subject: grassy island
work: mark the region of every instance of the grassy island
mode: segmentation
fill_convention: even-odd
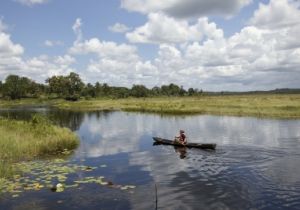
[[[210,95],[175,97],[153,97],[137,98],[131,97],[122,99],[102,98],[88,99],[90,100],[82,99],[75,101],[68,101],[61,99],[46,99],[42,100],[36,99],[25,99],[8,101],[6,100],[0,100],[0,107],[6,107],[30,105],[45,105],[54,106],[61,109],[85,111],[116,110],[146,112],[165,114],[206,114],[219,115],[242,116],[295,119],[300,118],[300,94],[245,94],[243,95],[237,94],[235,95]]]
[[[78,146],[79,142],[78,137],[72,132],[68,128],[63,128],[53,125],[44,118],[38,115],[37,116],[33,116],[32,120],[29,122],[0,118],[0,177],[6,176],[10,174],[11,172],[12,163],[25,160],[29,160],[49,155],[57,154],[74,149]]]
[[[113,110],[134,111],[149,112],[167,114],[207,114],[220,115],[243,116],[268,117],[275,118],[300,118],[300,94],[257,94],[255,95],[239,95],[211,96],[189,97],[171,97],[149,98],[138,98],[116,99],[104,99],[82,100],[75,102],[60,101],[54,104],[56,106],[63,109],[78,110]]]

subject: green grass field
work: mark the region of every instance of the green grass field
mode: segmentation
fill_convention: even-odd
[[[63,128],[52,125],[46,119],[36,116],[29,122],[12,120],[0,118],[0,177],[5,177],[11,175],[12,171],[12,166],[14,162],[26,160],[30,160],[48,155],[59,154],[67,150],[73,150],[78,146],[79,140],[77,136],[67,128]]]
[[[176,97],[154,98],[145,98],[139,99],[135,98],[121,99],[109,99],[87,100],[83,100],[76,102],[59,101],[54,105],[62,109],[81,110],[117,110],[147,112],[170,114],[207,114],[220,115],[243,116],[268,117],[275,118],[300,118],[300,94],[277,94],[279,95],[271,94],[264,94],[259,95],[238,95],[216,96],[186,97]]]
[[[110,98],[100,99],[82,100],[75,102],[69,102],[61,99],[59,100],[45,100],[41,101],[32,99],[28,99],[15,101],[6,101],[0,100],[0,107],[9,107],[13,105],[36,105],[41,103],[43,104],[52,105],[62,109],[77,110],[87,111],[96,110],[121,110],[126,111],[149,112],[165,114],[205,114],[220,115],[243,116],[249,116],[275,118],[300,118],[300,94],[256,94],[254,95],[238,95],[210,96],[188,97],[170,97],[146,98],[108,99]]]

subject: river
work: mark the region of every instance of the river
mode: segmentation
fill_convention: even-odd
[[[186,116],[176,116],[140,113],[114,112],[79,112],[65,111],[49,108],[28,107],[13,109],[1,110],[0,115],[20,119],[28,119],[32,113],[38,112],[46,115],[57,124],[68,127],[77,133],[80,138],[80,146],[63,164],[80,164],[91,167],[93,171],[79,171],[68,175],[68,182],[92,176],[103,176],[111,185],[101,185],[93,183],[83,184],[73,188],[66,189],[62,192],[53,192],[47,188],[27,191],[14,198],[8,193],[0,195],[0,209],[53,209],[57,210],[74,209],[161,209],[165,210],[216,209],[300,209],[300,120],[261,119],[250,117],[237,117],[204,115]],[[196,149],[182,149],[171,146],[153,146],[152,136],[157,136],[171,139],[178,134],[179,129],[184,129],[190,142],[217,143],[216,151]],[[126,190],[120,186],[133,186]],[[47,161],[47,165],[50,160],[40,160],[39,162]]]

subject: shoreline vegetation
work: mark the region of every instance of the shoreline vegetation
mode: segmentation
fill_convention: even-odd
[[[10,107],[15,105],[54,106],[63,109],[88,111],[93,110],[116,110],[157,113],[164,114],[203,114],[220,115],[243,116],[265,117],[278,118],[300,118],[300,89],[283,88],[266,91],[258,91],[236,92],[228,91],[214,92],[204,91],[201,89],[191,87],[186,89],[182,86],[172,83],[168,85],[156,86],[152,88],[148,88],[141,84],[133,84],[132,88],[111,86],[109,84],[97,82],[94,84],[89,83],[85,84],[77,73],[72,72],[68,75],[60,75],[47,78],[45,84],[38,83],[29,78],[16,75],[8,75],[4,81],[0,81],[0,107]]]
[[[121,99],[110,100],[106,99],[92,100],[84,100],[76,102],[67,102],[65,101],[55,104],[55,106],[62,109],[77,110],[117,110],[139,112],[146,112],[164,114],[189,114],[187,115],[200,114],[225,115],[232,116],[249,116],[258,117],[281,118],[300,118],[300,94],[290,95],[273,95],[242,95],[212,96],[190,97],[182,97],[148,98],[139,99],[135,98]]]
[[[10,119],[0,118],[0,177],[8,177],[14,174],[16,170],[13,164],[22,161],[32,160],[53,155],[71,153],[79,144],[79,140],[76,134],[69,129],[56,126],[50,123],[46,118],[39,115],[34,115],[30,121],[19,121]]]
[[[244,95],[228,95],[206,96],[195,96],[173,97],[156,97],[136,98],[114,99],[108,98],[88,99],[90,100],[83,99],[76,101],[68,101],[61,99],[47,99],[43,100],[39,99],[25,99],[9,101],[0,100],[0,107],[9,107],[21,105],[47,105],[56,107],[62,109],[81,111],[97,111],[106,110],[111,111],[118,110],[134,112],[144,112],[164,114],[189,114],[187,115],[198,114],[227,115],[230,116],[247,116],[258,117],[295,119],[300,118],[300,94],[246,94]]]

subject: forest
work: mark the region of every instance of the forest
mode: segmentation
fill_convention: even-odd
[[[134,84],[131,88],[111,86],[105,83],[96,82],[95,84],[88,83],[84,83],[78,74],[72,72],[66,76],[53,76],[46,79],[45,84],[38,83],[29,78],[16,75],[8,75],[4,81],[0,81],[0,97],[12,100],[24,98],[61,98],[72,101],[75,101],[81,98],[87,99],[92,98],[106,97],[115,98],[140,97],[170,96],[193,96],[200,95],[204,92],[198,89],[190,88],[186,91],[184,88],[172,83],[168,85],[163,85],[160,87],[154,87],[150,89],[143,85],[138,84]]]
[[[230,91],[220,91],[218,92],[206,91],[196,88],[192,88],[185,89],[181,86],[172,83],[158,87],[148,88],[144,85],[140,84],[133,84],[131,88],[111,86],[109,84],[97,82],[94,84],[89,83],[85,84],[77,73],[72,72],[66,76],[54,76],[47,78],[44,84],[39,83],[29,78],[16,75],[8,75],[4,81],[0,81],[0,98],[8,100],[13,100],[25,98],[59,99],[65,99],[69,101],[76,101],[80,99],[105,98],[119,99],[131,97],[137,98],[148,97],[170,97],[193,96],[199,96],[230,95],[246,95],[269,94],[300,94],[300,89],[294,89],[286,88],[264,91],[259,90],[255,91],[234,92]]]

